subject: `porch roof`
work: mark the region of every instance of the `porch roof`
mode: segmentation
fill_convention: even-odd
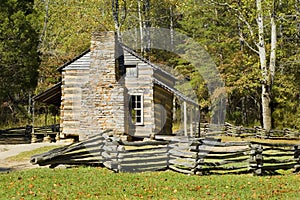
[[[56,106],[60,106],[61,102],[61,88],[62,82],[59,82],[50,88],[44,91],[33,97],[33,101],[41,102],[42,103],[51,104]]]
[[[155,78],[154,81],[154,83],[160,86],[168,91],[172,93],[177,97],[180,99],[181,99],[186,102],[195,106],[199,106],[199,104],[179,91],[176,88],[169,86],[166,84],[162,82]]]

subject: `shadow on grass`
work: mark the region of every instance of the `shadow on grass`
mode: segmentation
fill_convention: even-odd
[[[0,173],[3,173],[11,171],[12,169],[8,167],[0,167]]]

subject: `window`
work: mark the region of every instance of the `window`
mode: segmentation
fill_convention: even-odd
[[[138,125],[143,125],[143,96],[141,95],[131,95],[130,98],[130,113],[132,121],[133,124]]]
[[[125,66],[126,68],[126,77],[136,77],[134,78],[138,77],[138,75],[137,66],[135,65],[127,65]]]

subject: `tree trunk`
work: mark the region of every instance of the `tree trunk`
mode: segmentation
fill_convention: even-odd
[[[268,69],[267,64],[266,50],[264,38],[264,23],[263,18],[262,1],[260,0],[256,0],[257,10],[257,16],[258,34],[259,44],[258,42],[259,53],[260,63],[262,74],[262,92],[261,96],[262,100],[262,109],[263,127],[267,132],[270,131],[272,125],[271,120],[271,94],[270,96],[271,88],[271,82],[272,78],[271,76],[270,69]]]
[[[42,31],[39,37],[38,51],[39,50],[41,50],[44,46],[45,39],[46,37],[48,24],[49,12],[49,0],[45,0],[45,11],[44,22]]]
[[[274,79],[275,73],[276,61],[276,57],[277,39],[277,33],[275,19],[273,18],[275,18],[274,14],[272,14],[271,19],[271,42],[270,59],[270,75],[271,87],[272,87]]]
[[[150,19],[150,0],[144,0],[144,6],[145,20],[144,25],[145,33],[145,37],[146,41],[145,48],[146,55],[149,59],[149,55],[148,55],[150,51],[151,47],[150,26],[151,26]]]
[[[170,10],[170,38],[171,42],[170,40],[171,45],[171,49],[173,52],[174,48],[174,24],[173,20],[174,22],[173,15],[173,7],[171,4],[169,8]]]
[[[120,40],[120,30],[119,15],[119,1],[117,0],[112,0],[112,11],[114,24],[118,39]]]
[[[144,45],[143,43],[144,39],[143,22],[142,17],[141,4],[141,0],[139,0],[137,1],[138,5],[138,17],[139,21],[140,33],[140,48],[142,49],[140,49],[142,56],[144,53]]]
[[[270,95],[268,91],[269,90],[267,85],[265,84],[263,84],[262,87],[262,111],[263,123],[263,127],[268,133],[270,130],[272,125],[271,122],[272,121],[271,114],[271,105],[270,107],[271,100]]]

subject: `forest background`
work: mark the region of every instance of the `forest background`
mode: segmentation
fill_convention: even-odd
[[[300,92],[300,54],[299,50],[300,38],[300,0],[255,0],[164,0],[158,1],[150,0],[1,0],[0,17],[0,127],[9,127],[24,126],[32,121],[30,98],[60,81],[60,75],[56,69],[90,47],[91,33],[96,30],[101,31],[115,30],[120,33],[130,29],[141,29],[149,27],[159,27],[168,29],[171,35],[178,31],[190,37],[205,49],[213,59],[226,85],[227,100],[226,121],[236,125],[253,126],[262,126],[267,129],[274,128],[286,128],[300,129]],[[191,84],[197,96],[201,109],[202,119],[208,121],[212,112],[210,95],[207,90],[205,81],[189,62],[168,52],[164,52],[151,48],[151,41],[148,46],[142,46],[138,51],[155,63],[167,65],[181,73]],[[48,112],[57,115],[58,109],[54,107],[46,108],[42,105],[38,105],[37,114],[44,114]],[[148,40],[146,32],[140,38]]]

